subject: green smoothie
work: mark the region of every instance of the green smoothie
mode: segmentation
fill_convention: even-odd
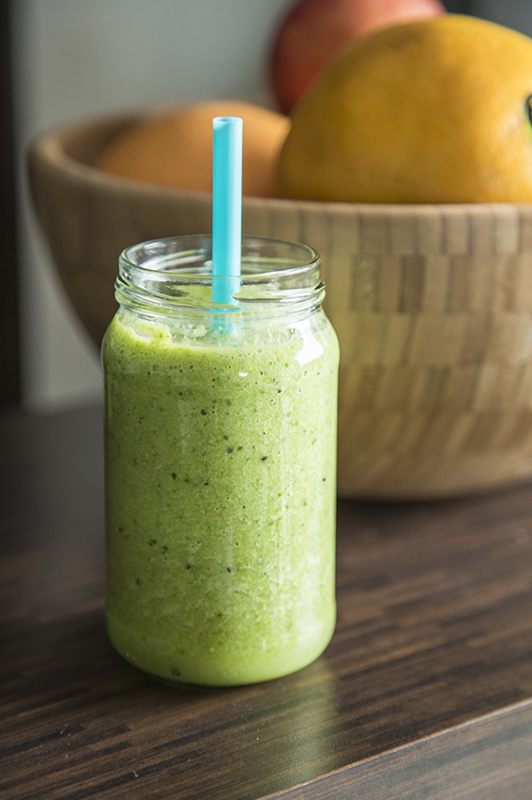
[[[202,321],[187,324],[141,319],[121,308],[106,333],[102,350],[106,390],[107,630],[114,647],[130,662],[165,681],[224,686],[259,682],[292,672],[312,662],[326,648],[336,623],[335,576],[336,422],[338,347],[334,331],[321,311],[287,326],[269,325],[259,332],[244,326],[223,332],[210,330]]]

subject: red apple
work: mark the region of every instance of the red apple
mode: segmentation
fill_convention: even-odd
[[[430,17],[445,13],[445,7],[437,0],[299,0],[280,21],[273,38],[270,55],[269,68],[271,85],[280,110],[288,115],[329,60],[342,46],[363,34],[379,27]]]

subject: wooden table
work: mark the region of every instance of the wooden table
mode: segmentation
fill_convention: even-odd
[[[85,798],[254,800],[258,798],[400,800],[438,799],[529,800],[532,796],[532,486],[527,486],[478,498],[427,504],[379,504],[341,501],[338,510],[338,626],[331,645],[317,662],[293,676],[246,688],[179,690],[158,684],[122,660],[109,645],[103,627],[104,563],[101,414],[98,408],[50,416],[4,413],[0,420],[1,480],[0,484],[1,626],[0,796],[5,800],[81,800]]]

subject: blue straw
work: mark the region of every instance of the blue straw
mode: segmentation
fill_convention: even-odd
[[[241,261],[242,191],[242,138],[243,120],[237,117],[215,117],[213,121],[213,194],[212,217],[212,250],[213,272],[212,299],[214,303],[227,304],[236,304],[232,294],[237,292],[240,285]]]

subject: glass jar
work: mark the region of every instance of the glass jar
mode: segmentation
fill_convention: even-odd
[[[189,236],[138,244],[121,253],[115,294],[120,306],[105,335],[102,348],[105,385],[106,527],[107,581],[106,620],[108,634],[116,650],[131,663],[164,681],[218,686],[254,683],[286,675],[312,662],[324,650],[332,635],[336,620],[335,587],[336,434],[338,347],[336,336],[321,307],[325,292],[317,253],[304,245],[247,237],[242,240],[242,277],[237,279],[231,304],[212,303],[211,237]]]

